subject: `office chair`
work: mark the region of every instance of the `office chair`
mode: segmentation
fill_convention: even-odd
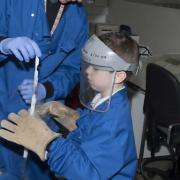
[[[155,64],[150,63],[147,67],[146,74],[146,87],[144,104],[143,108],[144,116],[145,116],[144,123],[139,159],[138,167],[139,173],[143,175],[145,179],[152,179],[155,175],[159,175],[163,180],[168,179],[176,180],[180,180],[180,84],[174,75],[167,70],[162,67]],[[161,160],[171,160],[173,165],[171,169],[165,171],[155,168],[149,166],[151,162],[163,161]],[[158,157],[154,154],[159,151],[159,150],[162,145],[166,146],[169,151],[169,155]],[[147,146],[151,153],[151,158],[143,158],[145,144],[145,140],[147,140]]]

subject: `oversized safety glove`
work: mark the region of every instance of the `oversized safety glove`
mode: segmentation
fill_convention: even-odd
[[[25,79],[22,83],[22,84],[18,86],[18,89],[22,97],[27,104],[30,104],[32,99],[33,87],[33,80],[31,79]],[[39,101],[43,100],[46,96],[46,90],[43,84],[39,83],[38,82],[37,91],[37,101]]]
[[[11,121],[3,120],[1,123],[2,128],[6,128],[0,130],[0,137],[16,143],[23,146],[28,149],[36,153],[40,158],[43,162],[45,159],[45,153],[47,145],[53,140],[58,137],[62,135],[57,133],[56,133],[49,129],[49,128],[44,121],[38,118],[36,118],[32,116],[25,110],[21,110],[18,114],[12,113],[9,114],[8,119]]]
[[[24,61],[28,62],[36,56],[40,57],[41,55],[41,51],[36,42],[27,37],[17,37],[15,38],[7,38],[1,41],[0,44],[0,49],[1,53],[8,55],[6,54],[8,54],[16,56],[16,58],[20,60],[20,61]]]
[[[55,101],[51,101],[51,102],[46,103],[42,105],[38,105],[36,108],[36,113],[41,117],[47,114],[48,114],[52,115],[55,120],[66,128],[70,131],[71,131],[77,128],[76,123],[76,121],[79,117],[79,112],[76,111],[66,106],[65,105]]]

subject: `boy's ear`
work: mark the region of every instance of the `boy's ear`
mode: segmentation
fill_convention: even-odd
[[[116,72],[115,81],[115,83],[119,84],[117,83],[121,83],[126,79],[127,75],[126,72],[122,71],[118,72]]]

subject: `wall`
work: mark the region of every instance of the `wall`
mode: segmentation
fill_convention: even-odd
[[[109,13],[106,19],[107,23],[123,24],[127,24],[131,26],[134,33],[140,34],[140,42],[141,44],[149,46],[151,50],[153,55],[159,55],[167,53],[180,53],[180,10],[168,8],[142,4],[126,2],[122,0],[109,0]]]
[[[88,18],[90,23],[105,23],[106,21],[106,17],[108,13],[108,9],[107,0],[95,0],[94,3],[88,3],[87,0],[84,0],[83,3],[85,6],[88,13]]]

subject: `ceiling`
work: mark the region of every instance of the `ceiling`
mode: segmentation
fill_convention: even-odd
[[[148,4],[159,6],[161,6],[171,8],[180,9],[180,0],[124,0],[126,1],[139,3]]]

